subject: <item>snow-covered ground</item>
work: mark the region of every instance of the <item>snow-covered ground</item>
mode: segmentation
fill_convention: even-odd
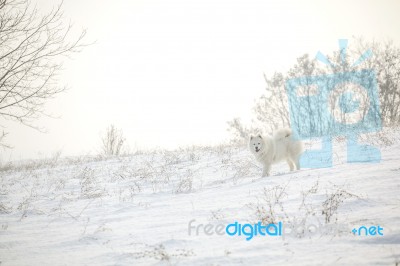
[[[400,144],[397,137],[395,143],[381,148],[382,159],[380,163],[346,164],[346,152],[343,143],[334,143],[334,167],[322,169],[304,169],[290,173],[286,164],[274,165],[271,177],[260,178],[261,168],[255,163],[246,147],[228,146],[209,148],[189,148],[176,151],[160,151],[115,158],[102,159],[91,157],[53,159],[2,166],[0,173],[0,265],[230,265],[398,265],[400,261]],[[217,225],[225,226],[236,221],[241,224],[262,222],[266,224],[282,222],[286,233],[281,236],[255,236],[247,242],[246,236],[219,235],[214,232]],[[383,236],[357,236],[350,231],[354,228],[376,226],[383,227]],[[208,235],[199,225],[207,226]],[[189,223],[193,227],[189,235]]]

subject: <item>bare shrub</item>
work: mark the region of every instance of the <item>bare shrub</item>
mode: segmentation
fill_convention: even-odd
[[[87,167],[85,167],[81,173],[79,177],[81,179],[80,183],[81,187],[81,197],[84,198],[97,198],[103,196],[105,192],[104,188],[101,187],[98,180],[96,180],[95,173],[96,172],[92,169]]]
[[[193,251],[192,250],[180,249],[176,249],[172,252],[168,252],[163,244],[155,245],[148,245],[144,244],[146,248],[142,251],[131,253],[129,254],[132,256],[136,259],[149,258],[151,258],[162,261],[167,261],[169,262],[172,258],[185,257],[193,256],[195,255]]]
[[[235,118],[232,120],[227,122],[228,126],[228,131],[231,132],[232,136],[232,143],[234,143],[244,145],[248,139],[252,130],[249,128],[243,125],[240,118]]]
[[[172,165],[179,164],[181,161],[182,160],[180,156],[180,152],[176,151],[169,151],[166,150],[162,151],[162,156],[165,165]]]
[[[36,184],[33,184],[29,191],[26,187],[25,190],[25,191],[29,194],[24,196],[22,201],[18,204],[17,210],[21,211],[22,213],[20,219],[21,220],[27,217],[28,211],[35,209],[33,208],[35,207],[31,206],[33,201],[37,198]],[[32,180],[34,178],[37,178],[37,176],[32,176]]]
[[[221,220],[225,218],[225,216],[222,210],[223,209],[217,209],[219,210],[211,211],[211,215],[209,219],[211,221],[216,220],[214,221],[218,221]]]
[[[12,208],[11,207],[7,207],[5,204],[1,203],[0,204],[0,214],[7,214],[12,212]]]
[[[302,200],[299,209],[300,211],[304,211],[305,215],[305,219],[309,216],[314,216],[316,213],[316,207],[314,203],[310,200],[310,196],[317,193],[319,189],[319,180],[317,180],[309,189],[305,191],[301,191]]]
[[[117,156],[121,154],[123,150],[126,139],[124,138],[122,130],[118,129],[113,125],[110,125],[106,130],[105,134],[103,135],[101,139],[102,143],[102,153],[107,156]]]
[[[257,197],[257,204],[251,203],[247,205],[251,211],[257,222],[261,222],[264,224],[277,223],[278,221],[287,222],[289,227],[293,226],[294,232],[296,237],[303,237],[310,232],[307,226],[309,222],[327,225],[323,230],[332,230],[332,232],[341,233],[340,224],[338,224],[338,209],[345,201],[351,198],[359,198],[358,196],[347,191],[341,186],[337,186],[333,185],[334,189],[332,189],[330,193],[326,193],[325,199],[321,200],[319,180],[317,180],[310,188],[300,191],[301,201],[298,210],[293,209],[289,209],[284,200],[288,195],[286,191],[289,183],[284,186],[279,185],[269,188],[264,188],[261,196]]]
[[[249,204],[248,206],[254,213],[256,220],[260,222],[265,225],[278,222],[279,219],[283,218],[287,218],[287,215],[285,211],[283,203],[283,199],[287,197],[286,189],[289,183],[283,186],[277,185],[271,188],[264,187],[262,196],[257,198],[257,204]]]
[[[192,191],[193,185],[193,174],[191,170],[189,169],[187,170],[186,171],[185,176],[180,179],[175,190],[175,193],[187,193]]]
[[[137,193],[138,190],[140,193],[140,187],[135,183],[136,184],[132,186],[122,187],[119,188],[119,192],[118,194],[119,200],[120,202],[124,202],[129,200],[133,200],[134,197]]]
[[[257,176],[259,172],[260,167],[255,164],[253,158],[247,157],[245,158],[241,158],[231,161],[231,165],[232,169],[234,172],[234,178],[251,177]]]
[[[331,222],[334,217],[336,222],[338,219],[338,214],[337,216],[339,206],[346,200],[350,198],[358,198],[360,197],[356,195],[346,191],[342,188],[337,188],[334,192],[326,194],[327,198],[322,204],[323,209],[322,210],[322,214],[324,215],[326,224]]]

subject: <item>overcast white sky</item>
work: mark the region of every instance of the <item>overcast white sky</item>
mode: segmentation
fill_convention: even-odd
[[[171,148],[191,144],[214,144],[229,138],[226,122],[234,117],[249,117],[254,100],[262,94],[265,87],[263,72],[270,73],[284,70],[293,64],[298,56],[307,53],[314,56],[318,50],[328,54],[338,48],[337,39],[350,38],[356,36],[379,40],[391,39],[400,44],[400,1],[262,1],[180,0],[176,1],[158,0],[129,1],[77,0],[64,0],[65,22],[72,21],[76,30],[88,29],[87,42],[97,41],[65,64],[59,82],[71,89],[47,104],[47,111],[60,117],[59,119],[43,118],[36,123],[47,128],[48,133],[44,134],[17,124],[1,122],[9,132],[8,143],[14,146],[13,150],[1,151],[1,160],[30,158],[48,156],[60,149],[63,155],[93,154],[98,152],[100,145],[100,134],[110,123],[122,128],[131,147],[144,148],[162,147]],[[44,12],[58,3],[50,0],[37,0],[37,7]]]

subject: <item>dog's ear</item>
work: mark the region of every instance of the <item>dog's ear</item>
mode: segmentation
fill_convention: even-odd
[[[254,138],[253,135],[250,135],[250,140],[252,140]]]
[[[258,137],[262,139],[262,138],[261,134],[258,134]]]

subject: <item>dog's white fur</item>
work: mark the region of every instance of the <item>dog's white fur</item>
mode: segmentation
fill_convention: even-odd
[[[263,137],[260,135],[254,136],[250,136],[249,144],[249,148],[257,160],[259,162],[263,164],[263,170],[262,177],[269,176],[270,174],[271,165],[278,162],[285,160],[288,164],[291,172],[295,167],[298,171],[300,168],[299,159],[301,154],[303,151],[303,146],[301,141],[297,141],[293,140],[291,130],[287,128],[277,130],[272,137],[268,136]]]

